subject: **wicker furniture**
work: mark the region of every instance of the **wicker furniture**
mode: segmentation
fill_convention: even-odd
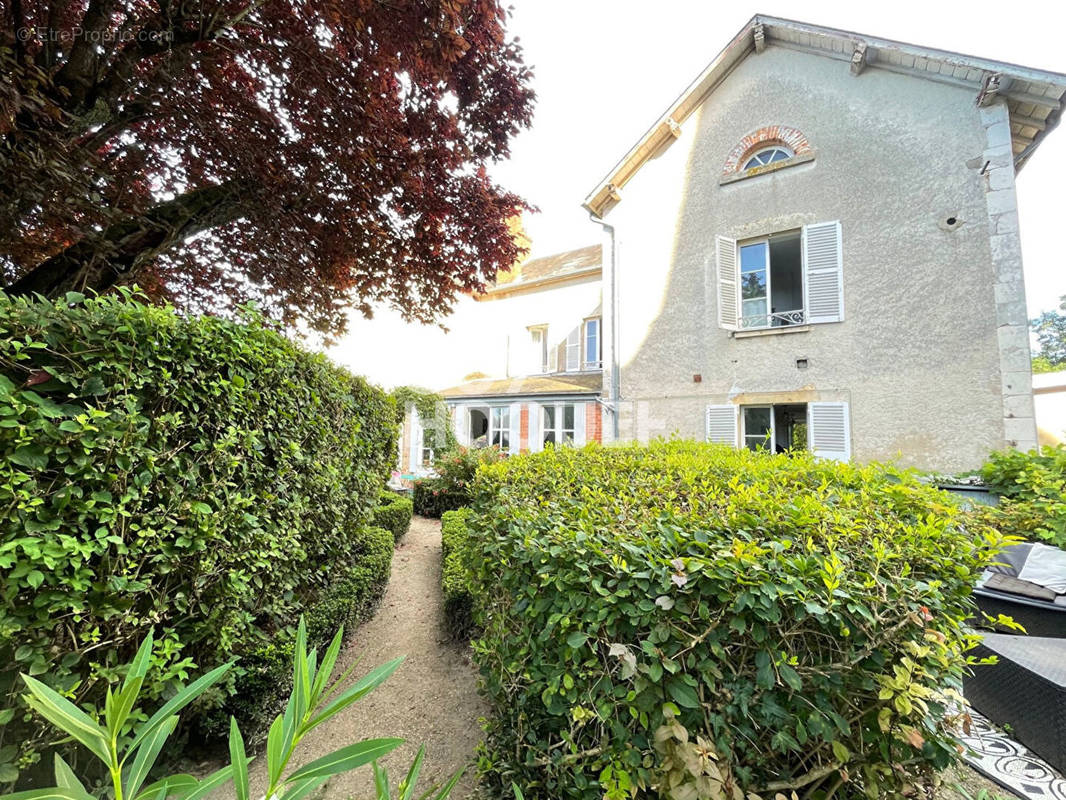
[[[1060,772],[1066,770],[1066,640],[1048,637],[1016,636],[988,633],[977,650],[978,657],[998,656],[998,664],[976,666],[964,683],[964,694],[975,708],[998,725],[1009,725],[1013,737],[1046,760]]]

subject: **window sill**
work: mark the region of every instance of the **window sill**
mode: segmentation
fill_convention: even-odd
[[[719,180],[719,185],[725,185],[746,179],[756,177],[813,161],[816,153],[812,151],[794,156],[788,159],[753,168],[740,172],[725,175]]]
[[[768,328],[740,330],[732,332],[732,337],[737,339],[746,338],[751,338],[770,335],[809,332],[810,328],[809,324],[799,325],[781,326]]]

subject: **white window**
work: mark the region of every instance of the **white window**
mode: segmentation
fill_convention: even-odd
[[[849,460],[851,453],[848,403],[842,402],[814,402],[805,404],[784,404],[737,406],[728,404],[708,406],[706,410],[706,440],[711,442],[743,447],[753,450],[779,453],[809,450],[818,457],[843,461]]]
[[[535,448],[539,450],[546,446],[581,446],[585,444],[585,406],[584,402],[574,403],[560,402],[541,404],[538,439],[532,440]]]
[[[727,330],[776,328],[811,323],[838,322],[844,320],[841,229],[838,221],[804,226],[801,230],[786,231],[755,239],[739,241],[722,236],[716,238],[719,325]]]
[[[549,371],[548,329],[546,325],[539,325],[529,327],[531,342],[531,356],[530,367],[532,373],[545,373]]]
[[[752,154],[744,164],[743,169],[745,170],[779,161],[786,160],[793,157],[794,153],[787,147],[780,145],[774,145],[762,149]]]
[[[601,329],[601,320],[597,318],[590,318],[583,323],[585,328],[584,343],[584,365],[586,369],[597,369],[601,367],[602,358]]]
[[[505,452],[509,452],[511,443],[511,423],[510,406],[495,406],[490,409],[488,431],[488,441],[490,445],[496,446]]]
[[[566,351],[565,360],[565,367],[566,371],[576,371],[580,370],[581,364],[581,331],[580,326],[571,331],[567,338],[565,346]]]
[[[575,404],[566,404],[546,405],[542,407],[542,444],[547,445],[573,445],[575,440]]]

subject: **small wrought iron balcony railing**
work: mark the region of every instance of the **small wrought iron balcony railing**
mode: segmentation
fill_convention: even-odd
[[[744,316],[741,320],[741,329],[748,330],[781,327],[806,324],[807,319],[805,309],[799,309],[790,311],[774,312],[763,315]]]

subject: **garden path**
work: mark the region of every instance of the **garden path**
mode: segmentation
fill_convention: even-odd
[[[374,617],[356,630],[339,658],[336,673],[340,674],[356,659],[363,659],[354,676],[402,655],[407,657],[396,672],[379,688],[307,735],[294,757],[293,768],[327,754],[337,748],[365,738],[391,736],[404,738],[406,743],[381,761],[394,785],[403,777],[422,743],[427,747],[417,795],[434,783],[443,783],[452,773],[469,762],[481,734],[477,719],[487,711],[476,690],[476,672],[465,645],[452,641],[445,628],[440,583],[441,555],[440,522],[416,516],[395,552],[389,586]],[[374,797],[372,770],[367,767],[331,778],[322,796],[331,800],[369,800]],[[250,768],[253,797],[262,797],[265,788],[266,758],[257,758]],[[473,796],[475,781],[470,768],[451,795],[452,800],[464,800]]]

